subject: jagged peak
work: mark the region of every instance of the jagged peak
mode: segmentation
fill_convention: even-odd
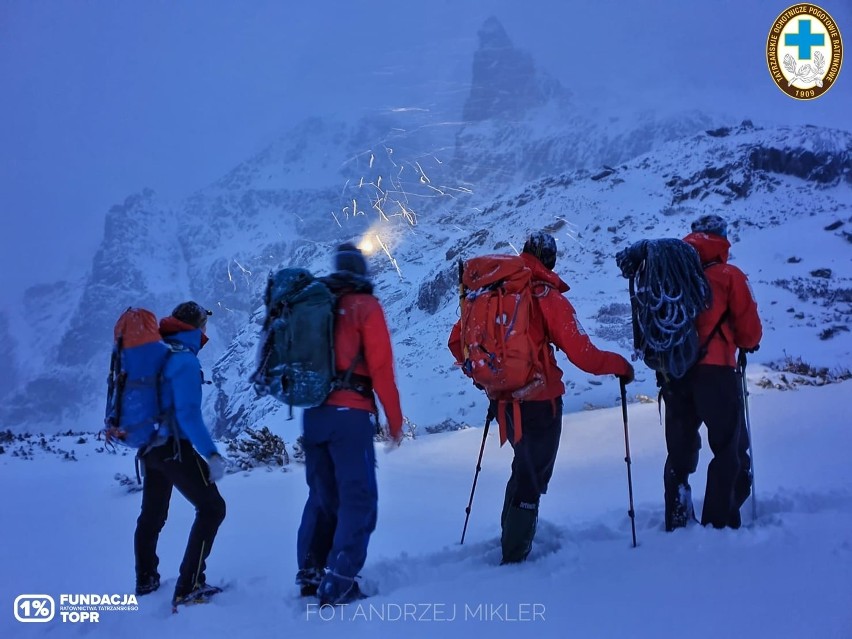
[[[554,95],[564,90],[555,79],[544,76],[538,72],[532,57],[528,52],[515,47],[500,21],[494,16],[487,18],[478,32],[479,45],[474,54],[470,94],[464,106],[463,117],[465,121],[480,121],[496,118],[510,119],[517,118],[532,109],[543,105]]]
[[[146,205],[156,198],[155,190],[145,187],[138,192],[130,195],[126,197],[123,203],[113,205],[108,212],[113,213],[121,213],[129,211],[140,206]]]
[[[487,18],[478,31],[480,50],[491,49],[500,49],[513,48],[513,44],[501,22],[496,16],[491,16]]]

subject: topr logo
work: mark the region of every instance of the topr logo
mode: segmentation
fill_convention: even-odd
[[[840,32],[835,20],[823,9],[811,3],[802,3],[791,6],[779,15],[771,27],[767,41],[767,61],[770,73],[777,86],[793,99],[806,100],[817,98],[830,89],[836,81],[842,64],[843,46]]]

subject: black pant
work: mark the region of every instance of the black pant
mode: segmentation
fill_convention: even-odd
[[[701,445],[699,430],[702,421],[707,427],[709,445],[714,456],[708,467],[704,506],[701,521],[702,525],[710,524],[718,528],[729,527],[737,528],[740,524],[740,508],[749,495],[751,484],[748,434],[745,425],[740,383],[735,369],[722,366],[701,365],[693,367],[682,379],[663,383],[662,392],[666,407],[665,431],[668,454],[664,472],[664,482],[667,505],[677,493],[680,485],[688,485],[688,476],[696,471]]]
[[[522,436],[520,441],[512,444],[514,450],[514,458],[512,464],[512,473],[507,486],[508,505],[533,504],[537,506],[541,495],[546,493],[548,484],[553,472],[560,440],[562,424],[562,397],[551,400],[522,402],[520,406],[521,414]],[[513,406],[510,402],[504,407],[508,440],[511,444],[514,438]]]
[[[209,469],[206,463],[187,440],[180,440],[177,446],[172,438],[166,444],[153,448],[140,458],[144,468],[144,479],[141,512],[137,521],[135,536],[135,553],[137,578],[157,573],[159,561],[156,550],[159,535],[167,519],[172,487],[176,488],[196,508],[196,516],[190,532],[175,591],[177,595],[186,594],[205,582],[205,562],[210,552],[218,529],[226,514],[226,507],[215,483],[209,481]]]

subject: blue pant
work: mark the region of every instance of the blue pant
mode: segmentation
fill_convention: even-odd
[[[326,568],[343,577],[354,578],[364,565],[370,536],[375,528],[377,519],[377,502],[376,465],[374,443],[375,426],[368,411],[326,405],[305,410],[303,421],[303,444],[309,493],[298,534],[297,549],[299,569]]]

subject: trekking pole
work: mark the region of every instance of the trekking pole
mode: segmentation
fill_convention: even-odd
[[[752,509],[753,522],[757,520],[756,495],[754,477],[754,465],[753,442],[750,425],[749,402],[748,398],[749,394],[746,375],[746,370],[747,360],[746,351],[740,348],[738,359],[738,365],[740,376],[744,413],[745,423],[749,444],[750,470]]]
[[[622,378],[620,384],[622,409],[624,426],[625,446],[626,453],[625,460],[627,467],[628,484],[629,494],[629,507],[628,514],[631,520],[632,539],[633,547],[637,547],[633,494],[631,464],[631,460],[629,444],[627,407],[626,384]]]
[[[476,468],[468,505],[465,510],[466,514],[464,526],[460,544],[464,543],[466,532],[471,511],[472,504],[479,474],[481,470],[481,464],[489,428],[492,420],[494,416],[490,405],[489,408],[483,434],[482,441]]]

